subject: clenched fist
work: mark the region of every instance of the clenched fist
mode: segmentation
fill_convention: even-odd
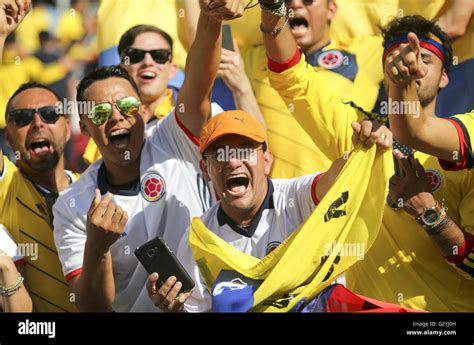
[[[225,20],[229,20],[241,17],[244,12],[245,4],[244,0],[200,0],[200,8],[202,13],[206,15],[219,21]]]
[[[6,37],[15,30],[27,14],[31,7],[31,0],[0,0],[0,37]]]
[[[96,193],[87,215],[87,239],[95,250],[100,253],[106,253],[110,248],[121,236],[124,230],[128,220],[127,212],[112,202],[112,195],[108,194],[101,200],[100,190],[96,189]]]

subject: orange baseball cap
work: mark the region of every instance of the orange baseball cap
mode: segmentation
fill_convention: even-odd
[[[233,134],[244,136],[259,143],[268,142],[266,131],[262,125],[251,115],[243,111],[237,110],[233,110],[231,111],[226,111],[211,118],[202,129],[200,137],[200,152],[202,153],[215,141],[221,137],[226,135]]]

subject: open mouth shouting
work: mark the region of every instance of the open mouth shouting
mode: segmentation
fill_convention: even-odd
[[[250,184],[250,179],[247,174],[243,173],[239,173],[237,174],[232,174],[226,177],[225,181],[226,193],[233,197],[239,197],[245,195],[246,192]]]
[[[293,36],[296,38],[300,38],[306,34],[308,30],[309,26],[309,24],[307,20],[303,17],[301,16],[297,16],[295,13],[295,17],[289,18],[289,22]]]
[[[119,149],[122,149],[128,146],[130,142],[131,138],[131,132],[129,129],[123,128],[118,128],[120,129],[115,129],[111,130],[108,136],[108,140],[111,145]]]
[[[46,138],[42,137],[36,137],[38,138],[34,138],[29,142],[28,147],[28,149],[31,155],[34,156],[38,157],[45,156],[53,152],[54,150],[50,140]]]
[[[146,83],[154,81],[157,77],[158,76],[156,72],[150,71],[141,71],[139,74],[139,78],[141,82]]]

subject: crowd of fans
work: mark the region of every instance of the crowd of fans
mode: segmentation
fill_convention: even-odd
[[[376,150],[380,156],[393,155],[381,172],[386,183],[368,187],[386,195],[386,204],[379,207],[380,219],[374,244],[340,276],[328,271],[318,293],[332,283],[342,283],[357,294],[410,309],[432,311],[474,311],[474,155],[474,85],[470,77],[474,71],[474,0],[443,1],[258,0],[192,0],[94,1],[0,0],[0,310],[50,312],[101,311],[177,312],[228,311],[214,298],[222,293],[210,279],[205,260],[199,260],[189,239],[191,219],[199,216],[207,229],[237,250],[261,260],[288,239],[299,235],[295,231],[311,217],[355,156]],[[196,283],[193,290],[180,293],[182,284],[174,276],[162,281],[157,273],[147,272],[132,252],[155,237],[163,238]],[[347,231],[362,231],[364,218],[350,207],[338,212],[337,204],[327,214],[354,218]],[[237,302],[232,298],[231,311],[247,311],[256,306],[246,300]],[[372,173],[361,166],[357,171],[361,174]],[[307,305],[297,305],[295,311],[307,310]],[[299,286],[290,286],[282,295]]]

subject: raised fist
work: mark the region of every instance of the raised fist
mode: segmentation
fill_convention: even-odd
[[[200,7],[202,13],[219,21],[225,20],[229,20],[241,17],[244,12],[245,4],[244,0],[200,0]]]
[[[28,13],[31,7],[31,0],[0,0],[0,37],[6,37],[15,30],[24,18]]]

